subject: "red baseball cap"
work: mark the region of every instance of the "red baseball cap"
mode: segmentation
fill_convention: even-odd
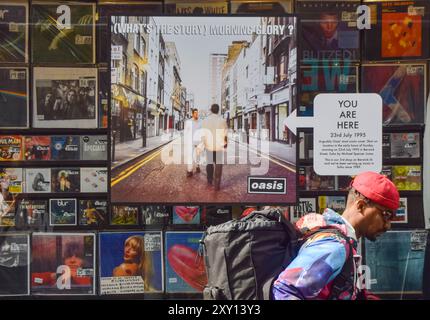
[[[364,172],[356,176],[351,183],[352,187],[364,196],[370,200],[382,206],[390,209],[394,211],[398,209],[399,205],[399,193],[394,183],[390,180],[384,175],[375,172],[367,171],[369,172]]]

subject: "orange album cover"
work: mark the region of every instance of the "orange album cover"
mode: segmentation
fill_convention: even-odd
[[[418,15],[409,15],[406,13],[382,13],[382,22],[381,55],[383,58],[396,57],[417,57],[422,56],[422,17]]]

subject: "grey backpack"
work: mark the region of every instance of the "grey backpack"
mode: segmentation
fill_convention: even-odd
[[[260,211],[254,211],[240,220],[232,220],[220,225],[209,227],[201,239],[201,246],[205,259],[205,265],[208,278],[208,283],[203,292],[204,300],[267,300],[272,299],[271,289],[274,282],[282,271],[286,268],[295,257],[301,245],[310,235],[304,238],[291,222],[287,221],[280,210],[275,209]],[[338,294],[344,290],[350,291],[351,286],[350,277],[352,268],[351,263],[345,263],[344,268],[334,282],[331,298],[335,299]],[[344,237],[338,230],[324,229],[325,233],[329,230]],[[348,261],[353,262],[351,253]],[[311,233],[314,235],[322,230]]]
[[[292,224],[285,219],[280,210],[266,210],[264,211],[255,211],[240,220],[232,220],[220,225],[209,227],[202,238],[206,269],[208,277],[208,284],[203,291],[204,299],[213,300],[230,300],[269,299],[272,285],[274,281],[291,260],[298,241],[298,233]]]

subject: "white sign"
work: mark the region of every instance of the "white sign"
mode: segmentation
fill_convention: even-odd
[[[123,47],[121,46],[113,46],[115,45],[111,46],[111,60],[122,60],[123,58]]]
[[[369,94],[318,94],[314,100],[314,117],[296,117],[296,110],[285,120],[284,125],[294,133],[298,127],[314,127],[314,171],[319,175],[356,175],[364,171],[371,171],[380,172],[382,168],[382,98],[377,94]]]

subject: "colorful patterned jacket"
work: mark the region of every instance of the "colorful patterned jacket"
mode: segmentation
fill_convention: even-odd
[[[350,273],[351,279],[347,282],[352,284],[348,290],[343,291],[336,297],[331,297],[331,292],[333,285],[333,281],[340,273],[345,263],[352,260],[349,255],[351,247],[353,251],[353,255],[357,257],[356,253],[357,241],[355,231],[351,225],[338,214],[330,209],[326,209],[322,215],[314,213],[306,215],[299,220],[296,225],[305,235],[314,231],[324,228],[338,229],[346,238],[329,231],[326,232],[322,231],[308,238],[300,248],[296,257],[280,275],[273,285],[272,291],[274,300],[289,300],[330,299],[351,300],[356,299],[357,290],[355,287],[356,280],[354,271]],[[346,239],[348,239],[352,245],[348,244]]]

